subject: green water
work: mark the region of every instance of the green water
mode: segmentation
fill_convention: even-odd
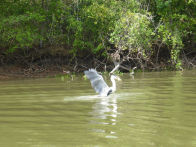
[[[121,76],[122,81],[117,83],[117,92],[106,98],[97,97],[92,89],[88,80],[84,80],[82,76],[77,76],[72,79],[60,78],[32,79],[9,81],[0,81],[0,147],[73,147],[77,146],[88,147],[177,147],[196,147],[196,70],[191,71],[177,72],[170,72],[138,73],[133,77],[127,74]],[[109,79],[106,83],[110,84]]]

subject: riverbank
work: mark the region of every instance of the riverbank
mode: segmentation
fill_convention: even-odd
[[[40,59],[39,59],[32,61],[24,58],[20,58],[17,60],[11,59],[6,61],[6,60],[1,62],[0,67],[0,80],[18,79],[27,78],[35,78],[54,77],[59,75],[63,75],[76,73],[80,73],[90,68],[95,68],[99,71],[111,71],[114,67],[114,62],[107,58],[99,59],[91,57],[79,58],[75,58],[73,59],[69,57],[63,57],[65,56],[60,57],[56,56],[58,57],[51,57]],[[144,60],[143,63],[142,63],[137,60],[126,61],[122,62],[121,63],[119,70],[122,72],[131,72],[133,67],[137,67],[136,71],[152,71],[179,70],[196,68],[196,59],[194,56],[190,56],[189,58],[185,56],[183,57],[182,55],[181,60],[182,65],[177,69],[170,61],[170,60],[162,62],[153,63],[152,61],[145,62]]]
[[[31,78],[36,78],[53,77],[59,75],[65,74],[69,74],[70,72],[70,67],[66,66],[44,66],[32,65],[28,67],[23,67],[19,65],[3,65],[5,66],[0,66],[0,80],[10,80],[14,79]]]
[[[114,68],[114,64],[113,66],[111,62],[110,64],[102,63],[103,62],[97,60],[96,62],[94,61],[95,62],[90,61],[86,62],[79,61],[75,63],[69,64],[46,64],[40,65],[36,63],[31,64],[24,66],[25,65],[15,64],[5,64],[0,66],[0,80],[11,80],[16,79],[33,78],[37,78],[54,77],[60,75],[64,75],[68,74],[79,73],[90,68],[95,68],[100,71],[104,71],[105,70],[110,71]],[[149,69],[151,68],[146,68],[145,71],[157,71],[174,70],[167,65],[162,63],[162,65],[157,65],[157,68],[153,70]],[[129,72],[128,70],[132,68],[129,68],[134,66],[128,65],[122,65],[122,67],[120,67],[120,71],[125,72]],[[190,69],[188,66],[184,65],[180,70],[186,69]],[[138,71],[142,71],[142,69],[138,66],[136,65]],[[195,68],[195,66],[192,66],[192,68]],[[130,67],[126,69],[124,67]]]

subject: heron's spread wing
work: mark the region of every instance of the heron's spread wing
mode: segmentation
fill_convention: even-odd
[[[106,95],[108,91],[107,91],[109,88],[107,84],[105,82],[102,76],[98,74],[96,70],[94,69],[89,69],[88,71],[84,71],[85,74],[90,81],[92,86],[95,90],[95,91],[101,95],[106,93]]]

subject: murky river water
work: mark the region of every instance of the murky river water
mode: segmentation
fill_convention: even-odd
[[[61,78],[31,79],[10,81],[0,81],[0,146],[5,147],[58,147],[71,147],[73,146],[92,147],[167,147],[196,147],[196,71],[175,72],[136,73],[135,77],[125,74],[121,77],[122,81],[118,82],[117,87],[117,92],[106,98],[97,97],[88,80],[84,80],[81,75],[74,77],[73,80]],[[106,81],[110,84],[109,80]]]

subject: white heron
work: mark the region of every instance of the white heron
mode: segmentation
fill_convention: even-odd
[[[111,78],[112,86],[113,87],[109,87],[106,83],[101,75],[99,74],[98,73],[95,69],[91,69],[84,71],[84,72],[86,76],[90,81],[91,82],[91,86],[93,87],[97,94],[98,92],[100,96],[107,96],[116,91],[116,84],[115,80],[121,80],[120,78],[114,75],[111,75],[110,80]]]
[[[138,68],[137,67],[133,67],[132,72],[131,71],[130,75],[134,75],[135,74],[134,70]]]

